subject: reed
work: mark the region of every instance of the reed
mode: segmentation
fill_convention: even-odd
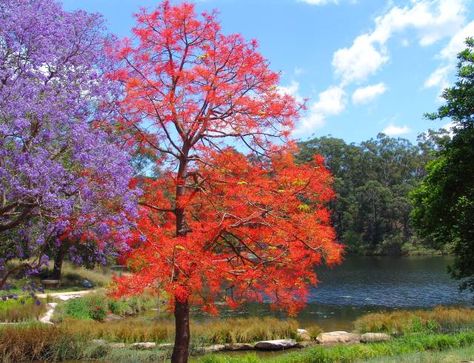
[[[399,335],[420,332],[451,332],[474,328],[474,309],[469,308],[437,307],[432,310],[408,310],[389,312],[368,314],[356,320],[354,324],[357,331],[364,332],[385,332],[391,334]]]

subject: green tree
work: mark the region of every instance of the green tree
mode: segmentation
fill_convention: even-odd
[[[430,131],[421,136],[417,146],[402,138],[392,138],[383,134],[359,144],[347,144],[343,140],[330,137],[317,138],[301,143],[299,157],[301,161],[309,161],[315,153],[324,155],[327,167],[333,172],[336,197],[331,206],[333,222],[338,235],[338,239],[346,245],[349,252],[359,254],[404,254],[406,247],[417,241],[413,234],[409,216],[412,208],[408,195],[425,174],[425,163],[433,158],[434,151],[438,148],[445,134],[441,132]]]
[[[428,174],[417,189],[413,191],[411,196],[414,207],[412,214],[413,221],[419,234],[430,242],[433,246],[440,248],[447,244],[452,244],[455,257],[454,262],[450,268],[451,273],[454,278],[461,280],[460,288],[474,290],[474,39],[469,37],[466,41],[467,48],[458,55],[458,63],[457,80],[454,86],[445,90],[442,97],[447,101],[436,113],[428,114],[427,118],[434,119],[450,118],[454,122],[453,137],[448,141],[443,142],[443,146],[438,152],[437,158],[429,163],[427,169]]]

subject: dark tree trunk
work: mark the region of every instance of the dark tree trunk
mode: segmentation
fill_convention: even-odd
[[[67,252],[69,246],[65,241],[63,242],[62,242],[54,258],[54,264],[51,279],[56,280],[60,280],[61,278],[62,268],[63,262]]]
[[[180,302],[176,300],[175,305],[174,315],[175,319],[175,327],[176,329],[174,346],[172,355],[171,359],[172,363],[187,363],[189,354],[190,331],[189,324],[189,308],[188,301]]]

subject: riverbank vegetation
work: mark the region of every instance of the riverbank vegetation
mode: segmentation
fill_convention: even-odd
[[[467,308],[440,308],[432,310],[421,310],[390,312],[366,315],[355,321],[354,330],[361,332],[388,332],[395,337],[388,342],[351,345],[323,346],[319,345],[295,351],[267,355],[260,357],[253,353],[215,354],[200,356],[203,347],[218,344],[250,343],[270,339],[299,339],[297,333],[298,323],[294,320],[280,320],[272,318],[252,318],[193,321],[191,325],[192,332],[191,351],[196,362],[350,362],[380,357],[393,357],[421,351],[440,352],[449,349],[467,347],[474,344],[474,310]],[[163,361],[170,356],[170,349],[174,334],[174,325],[171,319],[160,317],[151,318],[138,316],[121,320],[101,322],[88,319],[67,319],[54,326],[34,323],[0,327],[0,356],[4,362],[13,362],[25,360],[36,360],[59,361],[77,359],[95,359],[100,361],[137,362]],[[140,342],[153,342],[158,344],[155,348],[144,350],[133,348],[130,344]],[[314,326],[310,335],[313,341],[321,330]]]
[[[260,357],[255,354],[249,354],[245,356],[234,357],[221,355],[211,355],[201,358],[195,359],[195,362],[204,363],[256,363],[263,362],[286,363],[325,363],[366,361],[370,359],[381,357],[397,357],[404,354],[420,352],[440,352],[452,349],[471,347],[474,343],[474,331],[451,334],[415,334],[402,337],[388,342],[380,343],[374,343],[359,345],[341,345],[330,347],[321,347],[317,346],[299,351],[276,356],[266,357]]]
[[[365,315],[361,317],[354,322],[354,326],[357,331],[364,332],[382,332],[397,335],[403,335],[420,332],[452,332],[464,330],[474,329],[474,309],[470,308],[461,308],[437,307],[432,310],[405,310],[381,313],[374,313]]]
[[[73,334],[66,329],[41,325],[6,327],[0,328],[0,353],[3,362],[36,361],[58,361],[88,359],[94,359],[100,361],[131,362],[156,362],[165,361],[170,353],[169,348],[164,348],[144,351],[131,348],[121,347],[114,348],[88,339],[86,335]],[[383,361],[390,358],[399,358],[413,353],[428,352],[432,354],[436,352],[444,352],[451,349],[459,349],[474,346],[474,331],[447,334],[423,333],[411,334],[382,343],[372,343],[353,345],[340,345],[327,347],[317,346],[296,351],[271,355],[259,356],[254,353],[242,353],[232,355],[214,354],[203,356],[195,356],[191,361],[203,363],[229,363],[246,362],[250,363],[265,362],[287,363],[346,362],[365,361],[371,359],[379,358]]]
[[[402,138],[395,138],[380,134],[375,138],[357,144],[331,137],[321,137],[300,143],[299,159],[303,161],[309,160],[317,154],[323,155],[328,168],[334,176],[334,188],[337,196],[330,204],[332,219],[339,240],[345,244],[347,253],[366,255],[424,255],[448,253],[449,247],[442,251],[427,247],[423,244],[423,240],[416,235],[410,220],[410,214],[413,208],[409,196],[426,174],[425,165],[435,157],[435,153],[449,138],[447,131],[440,130],[439,132],[430,131],[426,134],[420,135],[416,144]]]

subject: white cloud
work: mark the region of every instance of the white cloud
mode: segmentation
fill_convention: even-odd
[[[376,46],[368,34],[363,34],[355,39],[351,47],[347,48],[343,48],[336,51],[333,56],[332,64],[335,69],[335,73],[341,77],[343,84],[347,84],[356,81],[364,80],[369,76],[376,72],[379,68],[389,60],[386,49],[384,47]]]
[[[424,84],[425,88],[438,87],[440,95],[445,88],[449,87],[449,75],[455,72],[457,60],[457,54],[465,48],[465,39],[470,36],[474,36],[474,21],[471,21],[457,32],[450,40],[448,44],[441,50],[437,57],[441,59],[440,65],[429,75]]]
[[[452,70],[452,69],[451,65],[447,65],[445,66],[441,66],[431,73],[429,77],[425,80],[424,85],[425,88],[438,87],[442,88],[443,89],[448,86],[448,76]]]
[[[291,85],[283,86],[278,86],[278,92],[283,95],[289,95],[295,98],[297,102],[301,103],[305,100],[300,96],[299,91],[299,82],[293,80],[290,84]]]
[[[397,136],[409,133],[412,130],[407,126],[398,126],[391,124],[389,125],[383,129],[383,133],[389,136]]]
[[[374,29],[355,38],[351,46],[337,50],[334,54],[332,63],[336,74],[340,76],[343,84],[362,81],[378,71],[383,65],[389,61],[387,42],[394,34],[410,29],[415,30],[420,46],[426,46],[446,37],[450,37],[457,33],[464,23],[466,10],[464,4],[465,0],[420,0],[412,2],[409,6],[401,7],[393,6],[384,14],[376,18]]]
[[[308,132],[321,127],[324,125],[327,117],[337,115],[344,111],[346,104],[346,96],[345,91],[340,87],[336,86],[332,86],[320,93],[319,92],[318,100],[311,104],[305,117],[301,118],[300,125],[295,132],[299,134]]]
[[[386,92],[387,88],[383,82],[377,84],[371,85],[365,87],[357,88],[354,92],[352,96],[352,102],[355,104],[366,104],[370,102],[379,96]]]

